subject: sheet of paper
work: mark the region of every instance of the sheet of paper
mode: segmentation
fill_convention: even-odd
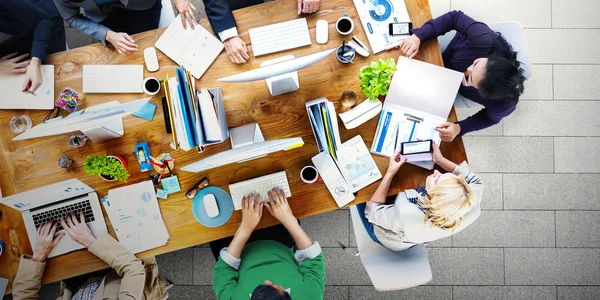
[[[0,109],[52,109],[54,106],[54,65],[41,65],[43,84],[36,90],[35,95],[27,93],[23,93],[21,89],[24,83],[25,75],[0,75],[0,86],[3,86],[2,95],[0,98]]]
[[[338,161],[338,165],[343,176],[350,187],[352,192],[355,192],[380,179],[382,176],[379,170],[361,136],[358,135],[342,144],[339,150]]]
[[[389,36],[389,23],[410,22],[410,18],[404,1],[380,0],[353,0],[355,6],[359,16],[361,23],[373,52],[375,54],[384,50],[386,46],[393,44],[408,37],[408,35],[394,36]],[[355,28],[359,25],[355,23]]]

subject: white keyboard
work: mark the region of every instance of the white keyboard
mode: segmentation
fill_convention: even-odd
[[[241,203],[244,196],[251,194],[260,194],[261,198],[261,202],[268,202],[268,192],[274,188],[278,188],[282,189],[287,197],[291,196],[290,189],[285,171],[279,172],[255,178],[229,185],[229,189],[234,203],[235,210],[239,210],[242,208]]]
[[[249,32],[251,42],[254,56],[258,56],[277,52],[296,48],[312,44],[307,23],[305,18],[289,21],[283,22],[261,27],[250,29]]]
[[[142,86],[144,78],[144,65],[83,65],[83,93],[143,93]]]

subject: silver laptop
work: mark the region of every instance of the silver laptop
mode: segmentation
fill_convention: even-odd
[[[77,179],[73,179],[0,199],[0,203],[10,206],[22,212],[22,215],[32,248],[34,247],[36,238],[36,230],[48,220],[54,220],[58,222],[60,218],[65,216],[72,211],[76,212],[83,211],[85,216],[85,220],[91,230],[92,234],[97,237],[107,232],[106,224],[102,212],[96,192],[93,189]],[[85,247],[75,242],[66,234],[56,246],[48,255],[49,258],[84,248]],[[59,222],[57,232],[64,231]]]

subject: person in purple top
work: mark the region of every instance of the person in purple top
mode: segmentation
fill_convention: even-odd
[[[476,21],[461,11],[451,11],[439,17],[426,22],[423,26],[412,30],[413,34],[402,42],[399,47],[408,57],[412,58],[418,53],[421,42],[443,35],[452,30],[456,30],[456,34],[442,54],[445,67],[465,73],[462,86],[458,89],[461,95],[485,107],[478,112],[465,119],[455,123],[447,122],[438,126],[436,130],[440,132],[440,136],[443,141],[452,141],[456,136],[483,129],[495,125],[515,110],[519,97],[523,93],[524,71],[520,67],[521,63],[516,59],[517,54],[499,32],[495,32],[484,23]]]

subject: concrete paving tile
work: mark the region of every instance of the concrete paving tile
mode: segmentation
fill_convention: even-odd
[[[499,248],[428,248],[429,259],[433,274],[433,279],[430,285],[500,285],[504,284],[504,276],[503,249]]]
[[[598,74],[600,74],[600,65],[553,65],[553,74],[554,80],[553,84],[554,88],[554,99],[575,100],[600,100],[600,85],[598,85]]]
[[[555,243],[554,216],[554,211],[507,211],[496,210],[492,211],[482,211],[481,215],[477,221],[462,231],[453,235],[453,247],[554,247]]]
[[[600,146],[600,137],[555,137],[554,140],[555,164],[555,173],[600,173],[600,151],[597,150]]]
[[[600,211],[556,211],[556,247],[596,247],[600,248],[600,236],[597,225],[600,225]]]
[[[168,290],[169,295],[169,299],[184,300],[200,300],[198,299],[207,300],[215,300],[217,299],[212,286],[179,286],[177,285],[172,288]]]
[[[463,139],[470,163],[474,170],[481,172],[501,172],[530,173],[537,172],[541,173],[554,171],[553,138],[549,137],[475,137],[466,135]]]
[[[600,51],[597,46],[597,41],[600,40],[600,29],[525,29],[525,34],[532,63],[542,63],[546,64],[550,63],[571,64],[596,64],[600,63]]]
[[[91,37],[84,34],[78,30],[73,28],[69,28],[68,26],[65,26],[65,35],[67,44],[70,50],[71,49],[72,49],[85,46],[90,45],[93,43],[93,39]]]
[[[600,2],[593,0],[552,0],[552,28],[600,28],[600,20],[598,17],[598,13],[600,10]]]
[[[484,183],[484,188],[481,206],[483,210],[490,209],[503,209],[503,197],[502,193],[503,187],[503,175],[496,173],[478,173]]]
[[[600,210],[600,186],[596,183],[600,182],[600,174],[503,174],[504,191],[504,210],[579,210],[583,209],[590,210]]]
[[[212,268],[216,262],[213,256],[210,248],[194,248],[193,279],[193,285],[212,285],[212,279],[213,275]]]
[[[301,224],[306,232],[314,241],[318,241],[322,247],[340,247],[340,242],[344,245],[348,246],[349,244],[350,211],[348,210],[336,210],[330,212],[306,218],[301,220]]]
[[[600,286],[558,286],[557,288],[558,296],[558,300],[595,300],[600,299]]]
[[[520,100],[548,100],[553,98],[553,77],[552,65],[531,65],[531,76],[524,84],[524,93],[520,96]]]
[[[505,285],[597,285],[600,281],[600,248],[505,248]]]
[[[597,116],[600,111],[600,101],[521,101],[517,110],[503,120],[504,122],[503,128],[505,136],[600,136],[600,120]]]
[[[323,299],[340,300],[348,300],[349,298],[349,287],[347,286],[325,286],[325,290],[324,297]]]
[[[193,279],[194,253],[194,248],[187,248],[184,249],[156,256],[160,274],[170,280],[176,285],[193,285]]]
[[[462,0],[452,0],[451,4],[452,10],[462,10],[468,15],[479,21],[486,22],[504,22],[508,20],[513,21],[518,21],[526,28],[549,28],[551,24],[551,0],[545,0],[521,1],[516,0],[494,1]]]
[[[403,290],[382,292],[378,292],[371,286],[350,286],[350,300],[387,300],[410,299],[437,299],[441,300],[448,299],[452,299],[452,286],[420,286]]]
[[[556,300],[556,288],[552,286],[453,286],[453,300],[470,300],[474,299],[499,300]]]
[[[492,126],[481,130],[468,133],[469,136],[503,136],[503,119],[497,124]],[[475,114],[480,111],[484,107],[480,106],[469,108],[457,108],[456,111],[458,120],[464,120],[470,116]]]
[[[323,252],[326,264],[326,276],[325,281],[326,285],[371,285],[371,282],[361,262],[359,257],[354,256],[340,248],[324,248]],[[356,253],[357,249],[352,247],[349,251]]]

